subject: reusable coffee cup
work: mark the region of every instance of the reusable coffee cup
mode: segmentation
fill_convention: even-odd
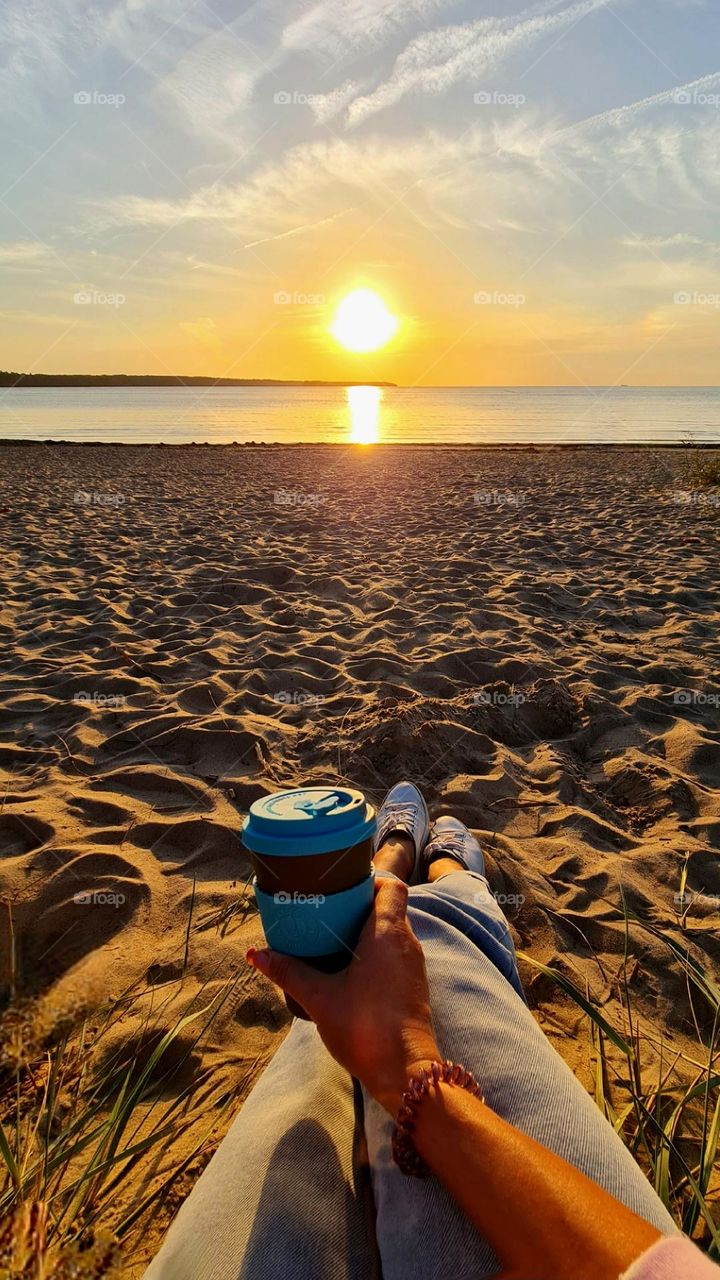
[[[255,873],[254,891],[268,945],[280,952],[300,958],[326,972],[338,971],[347,965],[374,900],[374,876],[372,868],[372,840],[376,826],[376,812],[359,790],[339,786],[302,788],[277,792],[253,802],[242,828],[242,841],[250,853]],[[300,1017],[306,1014],[288,997],[287,1006]]]

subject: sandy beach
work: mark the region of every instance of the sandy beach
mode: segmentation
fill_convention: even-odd
[[[238,829],[252,799],[280,786],[348,779],[378,803],[391,783],[408,776],[424,788],[433,813],[454,812],[479,835],[487,852],[493,887],[505,900],[519,948],[588,989],[608,1020],[622,1021],[620,977],[626,938],[616,912],[623,891],[629,909],[670,932],[715,971],[720,957],[720,604],[717,596],[719,508],[708,495],[688,490],[679,449],[544,448],[96,446],[7,444],[0,447],[0,899],[0,998],[15,998],[6,1018],[39,1048],[87,1023],[88,1061],[104,1003],[132,989],[136,997],[103,1033],[101,1055],[156,1045],[182,1009],[199,1010],[223,996],[209,1034],[197,1045],[195,1022],[182,1031],[159,1068],[161,1109],[186,1092],[189,1123],[159,1154],[138,1158],[106,1224],[109,1229],[182,1165],[123,1274],[136,1276],[290,1023],[282,999],[244,962],[246,948],[261,939]],[[632,935],[630,976],[637,1010],[667,1064],[698,1058],[691,997],[652,936]],[[594,1069],[588,1025],[574,1004],[523,961],[530,1002],[545,1032],[590,1088]],[[692,904],[683,923],[677,897],[684,865]]]

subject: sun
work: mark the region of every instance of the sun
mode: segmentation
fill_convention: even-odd
[[[391,314],[382,298],[373,290],[362,288],[350,293],[339,303],[331,330],[337,341],[349,351],[360,353],[374,351],[386,345],[398,330],[398,319]]]

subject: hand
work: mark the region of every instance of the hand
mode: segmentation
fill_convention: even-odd
[[[407,886],[399,880],[380,878],[376,883],[374,908],[362,932],[349,968],[337,974],[323,974],[301,961],[268,949],[248,951],[247,960],[297,1001],[317,1025],[321,1037],[332,1056],[372,1094],[392,1115],[396,1114],[410,1075],[431,1061],[440,1058],[431,1023],[428,987],[423,952],[406,918]]]

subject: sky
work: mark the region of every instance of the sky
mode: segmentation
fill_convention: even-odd
[[[190,0],[5,0],[0,16],[0,96],[4,128],[0,167],[0,367],[25,372],[109,372],[395,381],[404,385],[717,385],[720,342],[720,7],[715,0],[480,0],[472,4],[435,0]],[[353,354],[342,350],[329,332],[339,299],[357,287],[376,289],[400,322],[394,339],[380,352]]]

